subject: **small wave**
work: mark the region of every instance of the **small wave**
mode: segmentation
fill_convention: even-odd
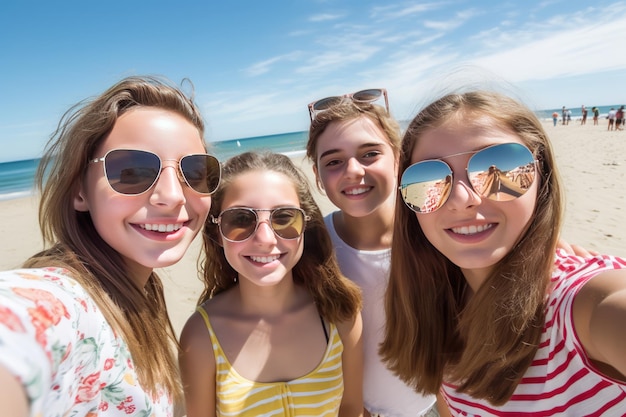
[[[0,194],[0,201],[4,201],[14,199],[25,197],[33,196],[35,191],[31,190],[26,190],[24,191],[19,191]]]

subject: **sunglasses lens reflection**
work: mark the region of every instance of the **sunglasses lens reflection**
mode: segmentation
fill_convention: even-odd
[[[475,192],[481,197],[497,201],[510,201],[524,194],[532,186],[536,176],[534,155],[524,146],[517,143],[509,143],[488,147],[474,154],[469,160],[467,170],[470,183]],[[443,206],[449,196],[451,189],[453,174],[449,166],[441,160],[429,160],[416,163],[407,168],[401,177],[400,193],[407,206],[412,210],[419,213],[430,213]]]
[[[403,199],[409,208],[419,213],[428,213],[436,210],[444,203],[448,196],[450,191],[452,178],[452,172],[447,164],[438,160],[430,160],[417,163],[406,169],[402,176],[400,191]]]
[[[482,198],[487,198],[496,201],[509,201],[517,198],[524,194],[533,183],[536,175],[534,165],[534,158],[532,154],[524,145],[514,143],[493,146],[485,149],[472,156],[468,164],[468,175],[473,188]]]

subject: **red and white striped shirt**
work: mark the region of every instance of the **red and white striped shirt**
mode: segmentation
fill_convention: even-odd
[[[553,289],[548,300],[546,319],[540,345],[535,357],[509,401],[501,406],[493,406],[488,401],[455,392],[455,386],[444,383],[443,392],[452,415],[463,416],[626,416],[626,383],[609,378],[599,373],[590,363],[574,330],[572,308],[575,296],[582,286],[600,272],[608,270],[626,268],[626,260],[606,255],[589,258],[569,256],[558,250],[552,280]]]

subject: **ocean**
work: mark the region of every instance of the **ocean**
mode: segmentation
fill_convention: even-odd
[[[246,151],[259,150],[269,150],[291,156],[304,155],[306,145],[308,137],[308,131],[235,139],[209,143],[209,152],[217,157],[220,161],[224,161],[230,157]],[[33,194],[35,172],[39,162],[39,158],[25,160],[0,163],[0,201],[27,196]]]
[[[214,142],[210,142],[210,153],[216,156],[221,162],[239,153],[254,150],[268,150],[293,156],[304,154],[308,135],[307,131],[243,138]],[[33,194],[34,176],[39,159],[24,160],[0,163],[0,200],[13,199]],[[561,108],[536,111],[537,116],[543,120],[551,120],[553,111],[561,114]],[[611,108],[617,109],[620,105],[610,105],[606,106],[598,106],[600,113],[600,118],[604,118]],[[568,107],[572,112],[572,120],[581,118],[581,106]],[[586,106],[589,111],[587,120],[592,121],[591,109],[593,105]],[[401,126],[406,126],[407,122],[400,122]]]

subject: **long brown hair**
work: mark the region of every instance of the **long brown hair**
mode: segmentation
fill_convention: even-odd
[[[421,393],[437,393],[444,379],[459,384],[458,390],[479,398],[484,398],[495,404],[502,404],[509,399],[536,353],[544,323],[545,299],[562,217],[562,195],[552,150],[547,135],[533,112],[519,102],[497,93],[481,91],[472,91],[461,94],[451,94],[443,97],[424,108],[410,123],[402,142],[399,177],[411,163],[411,155],[415,145],[424,132],[456,117],[467,123],[480,123],[480,119],[488,118],[504,129],[509,129],[517,134],[538,160],[538,174],[539,188],[533,216],[514,247],[496,266],[486,281],[468,302],[464,297],[467,285],[461,270],[435,249],[422,232],[415,214],[406,206],[398,195],[393,236],[390,279],[385,302],[387,318],[386,333],[380,351],[390,368],[407,383]]]
[[[156,393],[159,388],[167,388],[177,400],[183,398],[177,364],[172,345],[177,344],[175,334],[167,313],[162,282],[154,271],[144,288],[137,288],[130,279],[122,256],[102,239],[94,227],[89,212],[75,211],[73,204],[88,167],[88,161],[97,156],[93,153],[107,137],[120,116],[131,109],[139,107],[153,107],[175,112],[196,126],[201,138],[204,134],[204,122],[193,100],[176,87],[157,77],[130,77],[120,81],[96,98],[79,103],[66,112],[48,143],[36,175],[36,184],[41,193],[39,221],[45,243],[50,247],[28,259],[23,266],[32,267],[56,265],[71,270],[73,276],[91,295],[112,327],[121,334],[128,346],[141,383],[149,392]]]
[[[247,172],[256,171],[271,171],[283,174],[291,180],[298,196],[301,207],[310,218],[306,225],[303,254],[298,262],[293,268],[293,276],[294,282],[307,288],[312,295],[322,316],[332,322],[351,320],[361,308],[360,291],[356,285],[342,275],[335,257],[331,240],[324,223],[323,216],[312,195],[308,181],[302,172],[285,155],[267,152],[262,153],[246,152],[231,158],[223,164],[222,178],[219,189],[212,197],[210,216],[217,217],[221,211],[225,193],[236,177]],[[201,304],[213,296],[236,285],[235,279],[238,275],[228,262],[220,245],[218,226],[207,220],[203,236],[205,260],[203,269],[204,289],[197,304]]]

